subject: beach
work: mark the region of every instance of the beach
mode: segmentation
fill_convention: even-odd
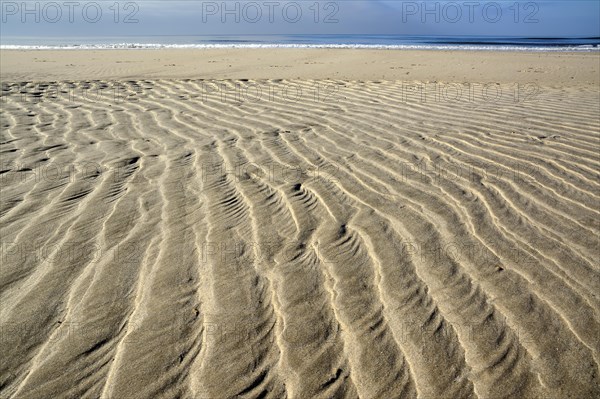
[[[8,81],[88,80],[99,79],[107,80],[152,78],[157,79],[335,79],[354,80],[433,81],[487,83],[543,83],[547,85],[560,84],[599,84],[598,65],[600,55],[596,52],[555,52],[465,51],[334,49],[315,48],[307,49],[279,48],[263,49],[256,48],[224,49],[213,49],[115,50],[1,50],[1,77]]]
[[[0,270],[0,398],[432,398],[591,398],[600,396],[600,53],[303,49],[134,50],[0,51],[1,108],[0,157],[0,232],[2,263]]]

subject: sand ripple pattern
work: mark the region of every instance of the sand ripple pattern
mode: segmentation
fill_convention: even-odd
[[[534,101],[520,101],[509,95],[494,101],[419,100],[407,97],[402,82],[145,80],[117,82],[98,81],[68,82],[70,90],[49,93],[54,83],[3,83],[0,154],[2,266],[0,270],[0,398],[388,398],[600,398],[600,147],[599,92],[582,88],[543,87]]]

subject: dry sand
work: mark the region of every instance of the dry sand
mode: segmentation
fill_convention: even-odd
[[[1,51],[2,85],[1,139],[0,398],[432,398],[592,398],[600,396],[600,256],[600,129],[600,54],[469,53],[317,50],[218,50],[210,51]]]

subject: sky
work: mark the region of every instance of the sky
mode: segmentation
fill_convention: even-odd
[[[15,36],[40,37],[98,37],[168,35],[337,34],[359,34],[461,36],[564,37],[600,37],[600,0],[543,1],[402,1],[380,0],[298,0],[294,1],[252,0],[233,1],[163,0],[120,1],[114,0],[78,1],[63,0],[51,1],[1,1],[0,35],[5,38]]]

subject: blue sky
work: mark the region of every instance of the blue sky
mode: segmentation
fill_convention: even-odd
[[[512,1],[425,1],[355,0],[321,1],[315,6],[316,0],[276,1],[272,0],[240,1],[152,1],[144,0],[135,2],[111,0],[77,1],[77,5],[65,6],[65,0],[28,2],[24,9],[21,1],[1,1],[1,32],[3,36],[65,36],[69,37],[149,35],[298,34],[402,34],[411,35],[569,37],[581,36],[600,37],[600,0],[518,2]]]

